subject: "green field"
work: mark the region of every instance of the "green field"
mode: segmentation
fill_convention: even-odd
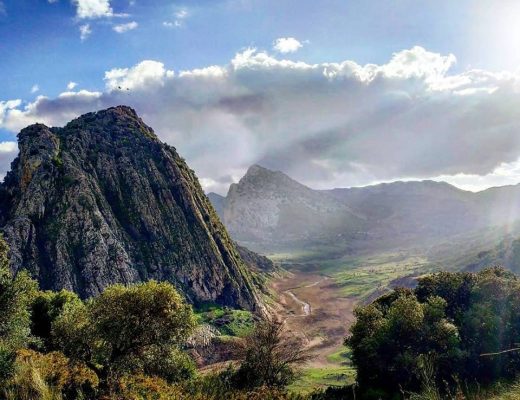
[[[254,323],[254,318],[251,312],[242,310],[238,310],[217,306],[207,306],[197,310],[195,312],[198,324],[207,323],[217,328],[222,335],[239,337],[247,335],[253,329]]]
[[[299,379],[289,387],[289,390],[296,393],[309,393],[318,388],[325,388],[331,386],[344,386],[353,383],[355,379],[355,371],[352,367],[348,367],[339,367],[309,368],[304,369]]]
[[[374,294],[381,294],[389,290],[394,286],[404,284],[400,280],[407,277],[412,278],[434,271],[435,267],[423,256],[410,255],[395,253],[390,253],[360,258],[333,260],[321,263],[323,273],[332,277],[337,284],[341,287],[341,292],[343,296],[354,298],[362,302]]]

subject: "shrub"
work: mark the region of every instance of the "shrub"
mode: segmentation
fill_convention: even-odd
[[[242,361],[234,377],[235,386],[240,388],[275,387],[282,388],[293,382],[296,377],[297,367],[307,362],[311,356],[304,348],[302,343],[293,337],[285,335],[283,323],[272,320],[262,320],[256,324],[252,332],[246,337],[242,354]]]
[[[19,399],[29,399],[33,400],[42,399],[75,399],[94,394],[99,384],[98,376],[84,364],[72,361],[59,352],[44,354],[25,349],[18,352],[14,366],[14,374],[5,382],[5,392],[7,397]]]
[[[71,303],[79,304],[81,301],[75,293],[65,290],[58,291],[60,292],[44,291],[38,292],[31,305],[31,331],[32,335],[40,339],[43,345],[46,350],[52,350],[53,348],[51,341],[51,330],[53,322],[56,320],[66,306]]]
[[[171,382],[191,377],[194,373],[194,362],[181,350],[195,326],[195,320],[191,308],[179,294],[171,284],[151,281],[128,287],[117,285],[108,288],[99,296],[86,303],[69,302],[52,324],[53,344],[72,359],[83,361],[96,370],[103,380],[116,376],[132,373],[155,375]]]

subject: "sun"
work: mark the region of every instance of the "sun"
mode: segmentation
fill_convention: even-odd
[[[471,28],[473,32],[473,47],[477,50],[481,52],[483,58],[494,59],[497,65],[502,66],[502,69],[509,69],[515,71],[520,70],[520,1],[516,0],[490,0],[486,1],[481,1],[479,6],[474,9],[476,18],[472,21]]]

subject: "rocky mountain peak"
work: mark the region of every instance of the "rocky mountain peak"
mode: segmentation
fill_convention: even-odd
[[[234,245],[203,192],[196,177],[173,147],[160,142],[152,129],[145,124],[130,107],[119,106],[80,116],[62,128],[49,128],[39,123],[26,128],[18,135],[20,152],[0,189],[0,227],[11,248],[11,265],[14,272],[25,267],[38,279],[43,289],[70,289],[85,297],[98,294],[108,285],[116,283],[126,284],[151,279],[172,281],[193,303],[210,302],[253,309],[260,305],[248,272]]]
[[[299,191],[308,192],[311,190],[304,185],[294,180],[282,172],[268,169],[256,164],[251,166],[237,184],[231,184],[227,197],[232,197],[237,194],[243,194],[263,196],[275,196],[277,197],[284,196],[286,192],[290,192]]]

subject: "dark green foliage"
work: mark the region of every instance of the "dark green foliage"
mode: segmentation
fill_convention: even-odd
[[[40,291],[32,302],[31,309],[31,331],[33,335],[41,340],[45,349],[50,350],[52,349],[51,338],[51,328],[53,323],[67,305],[71,303],[75,303],[79,304],[81,301],[77,295],[72,292],[66,290],[62,290],[58,292],[46,291]]]
[[[127,287],[119,285],[109,287],[101,295],[84,302],[71,292],[37,292],[35,283],[22,273],[14,280],[7,269],[6,246],[0,241],[1,280],[0,313],[1,318],[0,355],[1,386],[0,398],[41,400],[54,399],[154,399],[205,400],[225,398],[239,400],[271,400],[303,399],[304,397],[289,394],[285,387],[295,376],[295,367],[309,358],[300,343],[286,336],[281,323],[262,320],[244,340],[243,359],[238,368],[232,367],[223,372],[196,377],[192,359],[184,351],[184,345],[195,327],[195,318],[191,308],[171,284],[152,281]]]
[[[519,347],[520,337],[520,281],[511,273],[499,268],[490,268],[477,274],[467,273],[439,273],[420,279],[415,291],[400,289],[356,310],[357,322],[351,327],[351,336],[345,341],[352,349],[352,359],[358,371],[358,382],[367,399],[368,389],[381,391],[389,397],[403,390],[419,390],[422,384],[426,359],[439,388],[459,382],[487,384],[502,378],[513,378],[520,370],[520,351],[506,351]]]
[[[8,247],[3,239],[0,236],[0,382],[10,375],[17,350],[29,344],[30,338],[30,314],[29,309],[30,303],[37,290],[37,284],[25,272],[21,272],[13,279],[9,269],[8,256]]]

